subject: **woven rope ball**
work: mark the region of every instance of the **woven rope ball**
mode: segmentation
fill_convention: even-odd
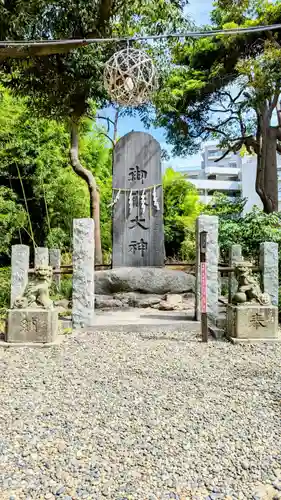
[[[156,69],[151,58],[145,52],[133,48],[127,47],[127,48],[117,52],[109,59],[105,65],[104,74],[104,85],[113,101],[124,106],[137,106],[148,102],[152,93],[157,87],[157,76]]]

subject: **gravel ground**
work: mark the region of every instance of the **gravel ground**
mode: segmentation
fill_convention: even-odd
[[[195,333],[178,331],[165,333],[163,328],[148,334],[116,332],[93,333],[68,336],[62,345],[47,349],[0,349],[1,380],[0,385],[0,498],[13,500],[24,499],[112,499],[116,500],[221,499],[281,499],[281,478],[280,363],[281,345],[234,346],[225,342],[211,342],[207,345],[200,344]]]

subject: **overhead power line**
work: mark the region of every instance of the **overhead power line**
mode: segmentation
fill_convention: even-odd
[[[281,29],[281,24],[275,24],[273,25],[248,27],[246,28],[237,28],[222,30],[198,31],[188,31],[180,33],[174,33],[159,35],[146,35],[130,37],[93,38],[83,39],[36,40],[4,41],[0,41],[0,60],[4,60],[8,58],[16,58],[20,59],[28,57],[36,57],[47,56],[56,54],[65,53],[77,48],[97,43],[119,42],[122,41],[129,42],[145,40],[156,40],[174,38],[184,39],[187,38],[200,38],[224,35],[234,35],[245,34],[268,31],[275,31]]]
[[[272,31],[281,29],[281,24],[274,24],[272,25],[259,26],[240,28],[236,28],[220,30],[194,31],[188,31],[180,33],[174,33],[158,35],[148,35],[128,37],[91,38],[81,39],[70,39],[32,40],[27,41],[23,40],[15,41],[0,41],[0,48],[19,47],[32,47],[30,46],[43,47],[49,45],[65,45],[78,44],[85,45],[96,43],[102,43],[124,41],[153,40],[169,38],[189,38],[187,37],[195,38],[210,37],[218,35],[227,35],[246,34],[256,32]]]

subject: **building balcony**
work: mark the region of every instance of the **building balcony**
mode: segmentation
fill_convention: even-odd
[[[241,191],[241,183],[236,181],[228,181],[214,180],[206,179],[208,180],[200,179],[190,179],[190,181],[197,189],[201,190],[201,189],[205,190],[216,191]]]
[[[229,176],[239,175],[241,171],[241,169],[237,168],[226,167],[220,166],[213,166],[211,167],[206,167],[205,170],[205,174],[208,175],[231,175]]]

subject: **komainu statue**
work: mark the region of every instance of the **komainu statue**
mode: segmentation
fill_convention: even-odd
[[[49,290],[52,282],[52,267],[46,266],[38,266],[35,270],[34,274],[30,276],[28,283],[22,295],[16,299],[13,305],[13,308],[40,308],[51,309],[53,306],[53,302],[50,298],[49,294]]]
[[[238,262],[235,266],[235,276],[237,280],[238,284],[238,289],[232,298],[232,303],[237,305],[239,304],[254,303],[258,303],[261,305],[271,305],[271,299],[268,293],[263,293],[258,282],[257,278],[253,276],[252,271],[252,263],[245,261],[241,261],[243,262]]]

